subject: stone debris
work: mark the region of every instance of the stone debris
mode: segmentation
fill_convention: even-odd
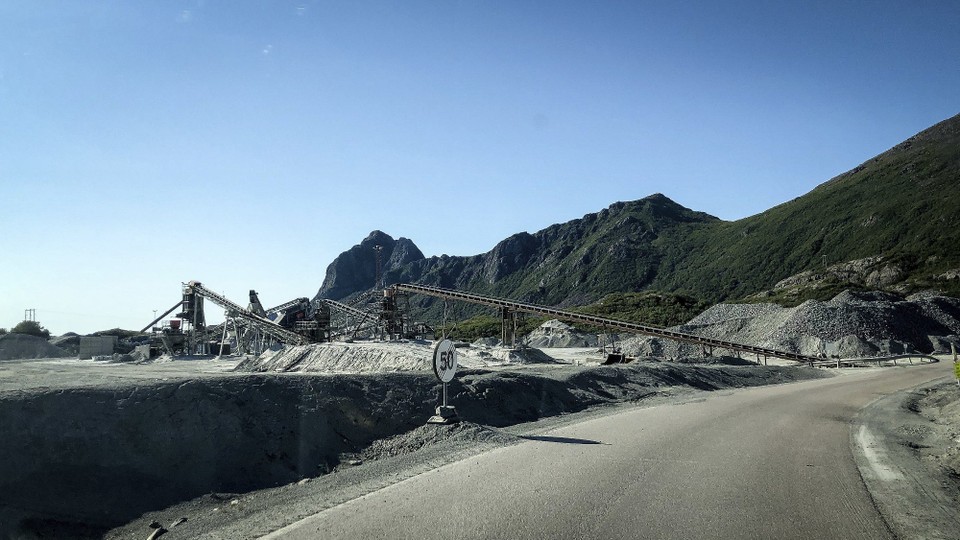
[[[927,294],[901,298],[887,293],[844,291],[829,301],[810,300],[796,307],[784,308],[774,304],[719,304],[707,310],[687,323],[673,328],[678,331],[716,339],[815,356],[848,358],[908,353],[949,353],[951,343],[957,343],[960,332],[960,299]],[[705,356],[700,346],[680,344],[667,340],[639,336],[623,341],[621,346],[627,354],[673,358],[684,356]]]

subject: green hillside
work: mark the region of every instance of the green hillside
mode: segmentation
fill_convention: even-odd
[[[808,194],[757,215],[737,221],[679,228],[656,241],[666,260],[651,288],[687,292],[711,300],[736,298],[768,289],[780,280],[800,272],[844,261],[880,255],[903,271],[902,288],[908,291],[932,286],[957,293],[956,282],[932,278],[960,265],[960,140],[960,114],[913,137],[898,146],[821,185]]]

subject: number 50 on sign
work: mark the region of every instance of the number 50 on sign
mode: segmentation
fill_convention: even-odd
[[[435,374],[440,381],[444,383],[450,382],[454,377],[457,367],[457,352],[452,341],[448,339],[444,339],[437,344],[434,350],[433,361],[433,367]]]

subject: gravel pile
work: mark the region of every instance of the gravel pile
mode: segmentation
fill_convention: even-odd
[[[60,336],[50,338],[48,342],[74,355],[77,355],[79,351],[80,335],[72,332],[68,332]]]
[[[432,371],[434,341],[410,341],[406,342],[381,342],[325,343],[284,347],[276,351],[268,351],[258,357],[247,358],[237,366],[236,371],[245,372],[303,372],[326,373],[385,373],[405,371]],[[507,365],[556,363],[556,360],[536,348],[512,349],[501,347],[471,346],[458,346],[458,365],[464,368],[478,368]]]
[[[523,345],[537,348],[544,347],[548,348],[565,347],[591,347],[598,346],[598,335],[580,331],[565,323],[555,319],[546,321],[522,340]]]
[[[60,358],[72,356],[70,353],[50,343],[46,340],[40,337],[23,334],[7,334],[0,337],[0,360],[28,359],[47,358]]]
[[[422,371],[431,369],[432,349],[425,343],[394,344],[388,343],[322,343],[298,346],[288,346],[276,351],[268,351],[258,357],[249,358],[238,365],[237,371],[264,372],[311,372],[334,373],[377,373],[397,371]]]
[[[785,308],[772,304],[720,304],[712,307],[686,324],[673,328],[678,331],[728,341],[809,355],[847,358],[913,352],[922,353],[949,352],[950,343],[960,344],[960,299],[931,295],[917,295],[904,299],[887,293],[875,292],[858,293],[846,291],[826,302],[811,300],[792,308]],[[679,344],[665,340],[637,337],[625,341],[621,347],[629,354],[666,357],[703,356],[699,346]]]

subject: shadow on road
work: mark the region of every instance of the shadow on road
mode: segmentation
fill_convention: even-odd
[[[549,442],[571,444],[582,444],[597,445],[608,444],[598,441],[586,439],[562,437],[544,436],[518,436],[522,439],[534,441]]]

